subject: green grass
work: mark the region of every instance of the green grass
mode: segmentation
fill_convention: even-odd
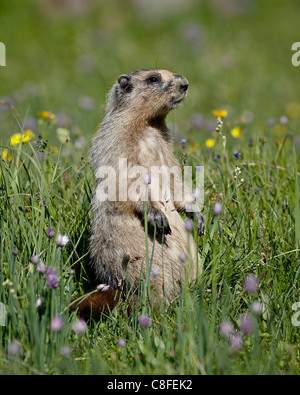
[[[29,373],[184,374],[299,373],[299,328],[292,325],[293,303],[299,300],[299,234],[296,230],[299,195],[297,167],[299,163],[292,142],[293,136],[288,136],[283,147],[277,147],[270,137],[265,144],[255,139],[253,147],[249,147],[243,136],[240,137],[243,154],[236,162],[231,148],[221,146],[223,137],[214,132],[216,142],[213,150],[203,150],[198,158],[205,163],[205,186],[206,194],[204,211],[206,231],[199,243],[205,270],[195,283],[182,291],[173,305],[152,308],[147,298],[147,288],[141,287],[140,307],[129,317],[124,313],[127,301],[97,322],[91,323],[83,336],[72,333],[72,323],[77,318],[67,312],[70,299],[84,290],[88,280],[86,271],[88,238],[90,223],[90,201],[94,179],[88,164],[65,155],[68,149],[72,152],[72,141],[62,144],[57,155],[44,143],[43,160],[37,159],[35,148],[42,142],[33,140],[10,149],[11,161],[1,159],[1,237],[0,256],[1,262],[0,299],[7,312],[5,326],[0,327],[2,341],[0,367],[1,373]],[[234,353],[219,332],[220,323],[230,318],[238,330],[240,316],[251,313],[251,303],[257,299],[264,305],[262,315],[254,316],[255,330],[244,338],[244,346]],[[29,260],[33,254],[41,254],[40,259],[48,267],[55,267],[59,276],[59,287],[49,291],[45,278]],[[49,226],[53,226],[56,233],[69,234],[70,241],[65,248],[56,247],[55,238],[49,239],[46,234]],[[259,278],[259,291],[253,296],[242,289],[246,276],[253,273]],[[50,321],[57,313],[65,319],[63,329],[57,333],[49,330]],[[145,329],[140,326],[138,319],[142,312],[151,316],[151,326]],[[216,195],[221,197],[222,213],[215,218],[212,211]],[[19,355],[10,355],[7,347],[12,340],[20,345]],[[64,357],[60,351],[63,344],[70,347],[70,355]],[[225,152],[228,159],[214,159],[215,152]],[[125,348],[118,348],[117,341],[123,337],[127,343]],[[197,164],[187,148],[188,164]],[[229,146],[232,142],[227,132],[223,130]],[[36,299],[41,297],[42,305],[36,309]],[[13,247],[18,247],[18,256],[12,255]],[[242,172],[234,179],[237,165]],[[48,131],[55,129],[53,124]],[[271,159],[277,157],[276,163]]]
[[[15,101],[11,109],[0,108],[0,153],[8,152],[0,160],[0,374],[300,374],[299,326],[292,325],[293,305],[300,300],[299,275],[300,270],[299,147],[299,112],[292,113],[290,103],[298,102],[299,70],[291,65],[291,45],[297,38],[294,33],[298,5],[276,0],[272,6],[265,3],[242,14],[229,16],[205,1],[200,5],[192,1],[190,7],[151,23],[144,20],[137,8],[122,2],[95,3],[90,11],[76,16],[49,7],[45,13],[34,0],[25,7],[16,7],[13,1],[2,1],[0,8],[0,39],[7,47],[7,66],[0,69],[1,98]],[[83,293],[90,284],[88,265],[88,243],[90,231],[90,203],[95,180],[89,164],[89,142],[100,120],[106,92],[118,75],[137,68],[157,67],[170,69],[187,77],[190,82],[190,94],[182,107],[168,117],[175,139],[174,150],[180,162],[185,157],[188,165],[203,164],[205,171],[205,192],[204,213],[206,229],[203,238],[197,240],[205,271],[196,281],[182,290],[173,304],[153,307],[147,282],[142,282],[138,304],[129,317],[125,312],[129,301],[125,301],[98,322],[91,322],[83,334],[75,334],[71,326],[78,318],[67,310],[71,299]],[[222,322],[230,320],[238,333],[240,320],[245,313],[253,317],[253,331],[243,337],[243,346],[235,352],[219,331]],[[58,272],[59,288],[49,290],[45,278],[29,260],[33,254],[40,254],[40,260]],[[36,123],[33,140],[12,146],[9,137],[21,131],[28,120],[33,118]],[[223,106],[229,110],[220,134],[211,131],[207,124],[215,121],[212,111]],[[193,24],[199,25],[204,33],[203,44],[199,47],[186,39],[183,31]],[[248,294],[243,287],[246,277],[255,273],[260,283],[256,294]],[[50,331],[50,321],[58,314],[64,318],[63,329],[57,332]],[[85,95],[95,100],[96,106],[88,110],[78,105],[78,99]],[[37,117],[37,111],[52,110],[57,117],[57,123]],[[55,240],[58,233],[67,234],[70,240],[64,248],[57,247]],[[191,122],[195,113],[202,113],[206,123],[197,127]],[[151,325],[144,329],[138,321],[141,313],[151,317]],[[256,299],[263,307],[261,315],[253,314],[251,306]],[[70,138],[68,142],[57,133],[58,127],[67,127]],[[213,216],[213,206],[217,198],[221,204],[222,214]],[[241,136],[235,139],[230,132],[235,125],[241,127]],[[52,225],[56,236],[49,240],[46,232]],[[212,137],[215,141],[213,148],[206,148],[205,141]],[[278,121],[281,115],[288,115],[288,124]],[[116,345],[121,338],[126,340],[126,348]],[[186,137],[187,145],[183,152],[180,139]],[[243,153],[237,161],[232,153],[236,151]],[[67,355],[63,355],[62,346],[69,346]],[[12,36],[10,26],[21,32]],[[92,71],[83,70],[86,61]],[[23,30],[24,21],[32,28]],[[274,118],[275,124],[270,127],[269,118]],[[43,304],[36,307],[38,297]],[[19,255],[12,255],[15,246]]]

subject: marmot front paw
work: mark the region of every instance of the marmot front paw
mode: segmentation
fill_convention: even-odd
[[[164,234],[171,234],[171,229],[168,222],[167,218],[164,213],[158,210],[152,208],[147,210],[147,220],[150,225],[154,228],[156,224],[157,229],[164,232]]]

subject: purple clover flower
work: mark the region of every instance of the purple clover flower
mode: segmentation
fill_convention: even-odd
[[[224,337],[228,337],[229,339],[230,335],[234,332],[234,327],[232,322],[230,321],[224,321],[220,326],[219,331],[221,336],[222,335]]]
[[[240,329],[244,335],[246,335],[252,332],[253,332],[254,328],[254,322],[253,318],[248,315],[245,315],[240,318]]]
[[[46,277],[48,288],[51,290],[57,288],[59,284],[59,280],[58,279],[56,270],[52,267],[49,267],[49,268],[46,273]]]
[[[51,226],[50,226],[47,231],[47,236],[50,240],[51,239],[54,237],[54,228]]]
[[[149,316],[145,315],[141,315],[139,318],[140,325],[145,328],[149,327],[150,325],[150,320]]]
[[[193,223],[190,219],[186,219],[185,222],[185,230],[190,233],[191,231],[192,233],[193,227]]]
[[[30,259],[30,262],[35,265],[37,265],[39,262],[39,254],[35,254],[37,255],[33,255]]]
[[[253,274],[248,276],[247,276],[244,283],[244,287],[245,291],[251,294],[256,293],[258,290],[258,278]]]
[[[46,267],[45,263],[41,262],[37,265],[37,270],[39,274],[43,274],[42,275],[46,273]]]
[[[241,154],[240,152],[234,152],[233,154],[236,160],[238,160],[240,158]]]
[[[121,348],[125,348],[126,346],[126,340],[122,338],[120,338],[117,342],[117,346]]]
[[[215,202],[213,209],[213,214],[216,216],[220,215],[222,211],[222,206],[219,202]]]
[[[233,351],[239,351],[243,346],[243,337],[240,333],[236,332],[232,334],[230,338],[230,346]]]
[[[80,335],[84,333],[87,327],[87,325],[84,319],[80,318],[72,324],[72,330],[75,334]]]
[[[64,324],[63,318],[59,315],[57,315],[53,317],[50,323],[50,329],[52,332],[56,332],[61,331],[62,328]]]
[[[151,175],[148,173],[147,173],[144,178],[144,184],[147,185],[151,184]]]
[[[65,247],[66,245],[69,241],[69,239],[67,235],[62,235],[59,233],[57,237],[56,242],[57,246],[61,248]]]

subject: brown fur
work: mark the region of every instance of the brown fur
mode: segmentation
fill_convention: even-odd
[[[132,166],[143,166],[145,173],[151,173],[151,166],[167,166],[169,169],[176,165],[175,173],[171,183],[171,195],[167,198],[160,195],[159,201],[151,201],[151,194],[157,187],[154,178],[148,188],[147,219],[149,228],[148,249],[150,257],[154,246],[152,268],[159,274],[155,279],[151,278],[151,287],[156,288],[161,296],[166,296],[167,300],[171,301],[180,281],[192,280],[201,270],[197,248],[191,236],[184,230],[184,222],[178,212],[185,210],[187,203],[193,201],[190,190],[183,200],[175,201],[174,196],[174,186],[181,180],[182,176],[178,163],[172,152],[172,143],[165,121],[168,112],[179,105],[187,93],[188,81],[183,77],[165,70],[139,70],[120,76],[108,95],[105,118],[92,143],[91,157],[96,176],[96,187],[92,205],[93,220],[90,247],[91,263],[99,282],[111,286],[106,298],[105,293],[94,294],[79,305],[79,313],[86,311],[92,304],[94,311],[106,306],[113,307],[117,298],[111,299],[115,292],[127,292],[129,288],[134,289],[138,287],[141,275],[146,277],[146,257],[144,215],[144,202],[142,198],[146,193],[146,185],[140,185],[141,193],[136,201],[129,200],[120,201],[118,192],[136,192],[134,187],[136,179],[130,178],[127,174],[127,189],[118,182],[116,186],[116,201],[100,201],[97,192],[105,180],[101,177],[100,170],[103,166],[110,166],[115,170],[117,177],[120,176],[119,158],[127,158],[128,172]],[[183,263],[179,257],[183,253],[188,257]],[[156,225],[156,236],[154,241],[154,229]],[[120,180],[126,178],[122,173]],[[141,174],[142,180],[145,174]]]

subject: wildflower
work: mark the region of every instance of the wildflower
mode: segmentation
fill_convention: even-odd
[[[71,348],[67,345],[63,345],[60,349],[60,353],[63,357],[64,355],[65,357],[70,355],[71,353]]]
[[[238,160],[241,155],[241,153],[239,152],[234,152],[233,154],[236,160]]]
[[[222,211],[222,207],[220,203],[219,202],[215,202],[213,209],[213,214],[216,216],[220,215]]]
[[[288,123],[288,118],[284,115],[283,114],[280,118],[280,124],[285,125]]]
[[[159,277],[160,275],[160,270],[157,268],[153,268],[151,272],[152,277],[155,279]]]
[[[262,312],[263,307],[261,303],[257,300],[252,303],[251,308],[252,312],[256,315],[260,315]]]
[[[12,160],[12,157],[10,156],[8,156],[8,149],[5,148],[2,152],[2,156],[3,160],[7,160],[7,157],[9,162],[13,161]]]
[[[47,284],[49,289],[51,290],[57,288],[59,284],[59,280],[58,279],[56,270],[52,267],[51,267],[47,270],[46,274]]]
[[[182,139],[181,142],[182,149],[185,149],[186,147],[186,139]]]
[[[228,112],[226,111],[228,110],[222,109],[216,109],[218,110],[213,110],[213,115],[216,117],[220,117],[222,118],[227,117]]]
[[[217,126],[215,130],[216,132],[221,134],[221,130],[223,125],[223,121],[221,117],[217,117]]]
[[[251,293],[249,294],[256,293],[258,290],[258,281],[257,277],[253,274],[248,276],[247,277],[244,283],[244,288],[246,292]]]
[[[35,137],[35,136],[34,132],[30,129],[26,129],[28,130],[24,130],[22,137],[22,143],[30,141],[31,139]]]
[[[214,146],[215,142],[215,140],[211,138],[207,139],[205,142],[205,146],[208,148],[212,148]]]
[[[232,132],[230,132],[233,137],[235,138],[239,138],[241,134],[241,130],[240,127],[235,127],[230,131]]]
[[[126,343],[125,339],[121,338],[117,341],[117,346],[121,348],[122,348],[126,347]]]
[[[241,349],[243,346],[243,338],[241,334],[237,332],[234,332],[230,337],[230,346],[233,351],[237,351]]]
[[[35,265],[37,265],[39,262],[39,256],[41,255],[37,254],[35,255],[34,255],[30,258],[30,262]]]
[[[67,235],[64,235],[64,236],[59,233],[57,237],[56,242],[57,246],[61,248],[65,247],[66,245],[69,241],[69,239]]]
[[[140,325],[145,328],[149,327],[150,325],[150,318],[146,315],[141,315],[139,318]]]
[[[253,318],[247,315],[240,317],[240,328],[243,334],[246,335],[252,332],[254,328],[254,323]]]
[[[53,317],[50,323],[50,330],[54,332],[57,332],[61,330],[64,324],[63,319],[60,315],[57,315]]]
[[[56,131],[57,135],[58,138],[61,143],[66,143],[69,138],[70,131],[66,128],[59,127]]]
[[[22,143],[24,143],[30,141],[35,135],[33,131],[29,129],[24,131],[23,134],[19,133],[14,134],[11,136],[10,143],[12,146],[17,145],[22,141]]]
[[[21,134],[19,133],[14,134],[12,135],[10,140],[10,144],[14,146],[14,145],[18,145],[20,143],[21,139]]]
[[[97,289],[101,292],[106,292],[110,287],[109,285],[105,284],[101,284],[97,286]]]
[[[192,233],[193,227],[193,223],[190,219],[186,219],[185,222],[185,230],[190,233],[191,231]]]
[[[193,152],[199,149],[200,146],[199,143],[194,143],[196,144],[192,144],[194,145],[188,149],[190,150],[188,151]]]
[[[39,111],[37,114],[38,117],[48,121],[51,121],[56,122],[56,118],[55,114],[54,114],[50,111]]]
[[[40,298],[39,297],[36,301],[36,308],[40,307],[42,304],[42,299]]]
[[[292,119],[299,118],[300,116],[300,103],[295,102],[291,102],[293,103],[290,103],[286,106],[285,111],[288,117]]]
[[[18,251],[17,247],[14,247],[12,251],[12,255],[17,256],[18,255]]]
[[[50,239],[54,237],[54,228],[51,226],[50,226],[47,231],[47,237]]]
[[[45,274],[46,272],[46,267],[45,263],[41,262],[40,262],[37,267],[37,270],[39,274]]]
[[[266,143],[267,142],[267,138],[263,136],[260,136],[259,138],[259,142],[263,144],[262,145]]]
[[[80,335],[84,333],[87,327],[86,322],[81,318],[80,318],[72,324],[72,330],[75,334]]]
[[[10,341],[7,346],[7,351],[10,355],[14,356],[19,355],[21,348],[20,344],[14,341]]]
[[[151,184],[151,175],[147,173],[144,178],[144,184],[147,185]]]
[[[228,321],[224,321],[220,326],[219,331],[220,335],[222,335],[224,337],[230,337],[230,336],[234,331],[234,327],[232,323],[233,322]]]
[[[60,151],[59,150],[57,147],[51,146],[50,146],[50,150],[52,153],[56,154]]]

